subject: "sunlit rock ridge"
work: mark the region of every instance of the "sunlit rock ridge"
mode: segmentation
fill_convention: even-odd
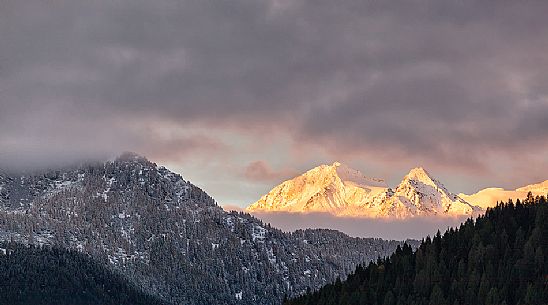
[[[283,182],[246,209],[251,212],[292,212],[296,213],[325,212],[340,216],[349,216],[381,218],[407,218],[417,216],[455,216],[472,215],[483,210],[479,207],[467,202],[460,197],[448,191],[442,183],[435,179],[424,169],[420,167],[411,170],[397,187],[392,190],[383,179],[367,177],[358,171],[336,161],[331,165],[320,165],[293,179]]]

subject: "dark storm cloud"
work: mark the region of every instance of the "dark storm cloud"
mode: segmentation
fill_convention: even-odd
[[[8,1],[0,3],[0,162],[26,164],[25,155],[58,156],[107,153],[125,150],[143,150],[161,158],[172,158],[178,148],[196,144],[202,135],[154,138],[154,150],[142,143],[152,140],[135,127],[140,122],[168,121],[181,126],[198,126],[210,128],[211,135],[201,150],[222,151],[223,144],[215,135],[216,130],[231,128],[248,132],[275,130],[285,132],[304,142],[319,143],[334,154],[349,153],[427,160],[432,164],[480,168],[490,166],[482,159],[485,154],[513,154],[513,147],[535,143],[543,155],[548,143],[548,18],[548,4],[540,1],[521,2],[437,1],[214,1]]]

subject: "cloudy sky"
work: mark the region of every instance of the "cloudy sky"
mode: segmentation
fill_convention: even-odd
[[[213,195],[222,204],[247,205],[282,180],[322,163],[342,161],[370,176],[384,177],[394,186],[411,167],[424,166],[454,192],[472,192],[487,186],[515,187],[548,179],[548,3],[544,1],[329,1],[316,0],[214,1],[138,0],[46,1],[0,0],[0,166],[12,170],[25,170],[74,162],[86,158],[105,158],[127,151],[135,151],[178,172]]]

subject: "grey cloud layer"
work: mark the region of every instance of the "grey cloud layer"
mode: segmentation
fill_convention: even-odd
[[[375,154],[428,160],[433,164],[468,165],[477,168],[490,166],[481,158],[487,154],[503,154],[503,150],[533,143],[541,147],[535,158],[546,162],[545,152],[548,134],[548,4],[538,1],[525,2],[433,1],[241,1],[9,1],[0,3],[0,162],[26,164],[24,155],[35,156],[39,150],[43,157],[87,153],[105,153],[128,149],[146,151],[161,157],[170,156],[169,150],[198,143],[198,135],[154,141],[155,150],[145,143],[155,140],[133,127],[140,121],[170,121],[178,125],[211,126],[211,139],[205,138],[204,149],[219,150],[222,146],[215,137],[215,129],[238,128],[282,131],[304,141],[319,143],[334,154],[363,152],[374,159]]]
[[[373,236],[387,239],[404,240],[408,238],[417,239],[425,238],[427,236],[434,236],[438,230],[443,232],[450,227],[457,227],[461,223],[465,221],[467,217],[453,218],[447,218],[419,217],[407,219],[390,219],[339,217],[326,213],[314,213],[306,214],[277,212],[275,213],[253,213],[265,222],[282,229],[286,231],[293,231],[298,229],[317,228],[330,228],[339,230],[351,236],[358,237],[369,237]],[[225,210],[234,210],[234,207],[228,206],[224,206]]]

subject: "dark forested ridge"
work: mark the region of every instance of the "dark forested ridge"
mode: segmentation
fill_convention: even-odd
[[[435,237],[424,240],[415,254],[409,246],[398,247],[397,251],[390,257],[370,264],[366,267],[358,266],[354,274],[350,275],[346,281],[328,285],[316,292],[285,302],[286,305],[312,304],[317,305],[327,304],[424,305],[451,305],[530,304],[539,305],[548,303],[548,206],[545,197],[535,197],[530,194],[526,200],[501,204],[487,211],[486,215],[473,220],[469,219],[457,229],[450,229],[442,235],[438,233]]]
[[[23,174],[9,174],[0,172],[0,241],[15,241],[22,244],[46,245],[75,250],[93,257],[94,261],[123,275],[128,281],[148,294],[156,296],[169,303],[191,305],[229,304],[238,305],[278,305],[285,295],[294,296],[319,288],[339,277],[344,278],[355,269],[358,264],[391,254],[403,242],[368,238],[353,238],[334,230],[302,230],[288,234],[272,227],[249,214],[225,211],[205,192],[177,174],[140,156],[129,153],[109,162],[85,164],[77,167]]]
[[[127,283],[126,279],[92,260],[86,255],[73,251],[45,246],[39,247],[24,245],[16,243],[1,243],[0,248],[0,305],[21,305],[25,304],[42,305],[50,304],[63,305],[166,305],[168,304],[141,292],[136,288]]]

